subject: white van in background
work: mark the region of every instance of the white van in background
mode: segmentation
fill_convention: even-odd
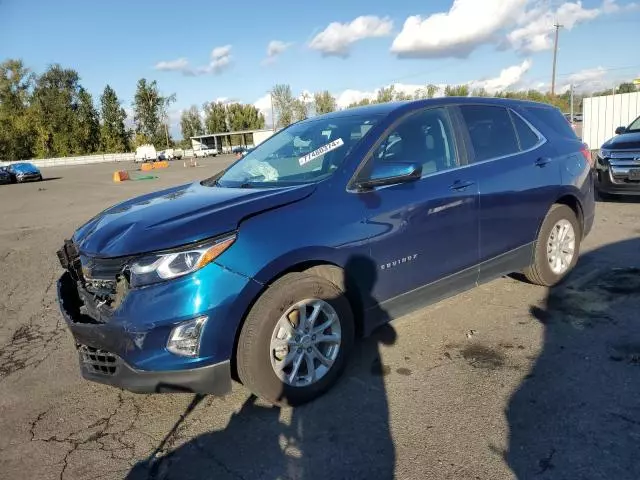
[[[157,152],[154,146],[150,144],[146,144],[138,147],[137,146],[134,162],[138,162],[155,161],[158,157]]]

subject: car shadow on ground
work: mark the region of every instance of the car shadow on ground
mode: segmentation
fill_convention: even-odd
[[[585,254],[572,274],[561,285],[550,289],[543,305],[531,307],[531,313],[544,327],[544,346],[532,369],[510,399],[506,413],[510,431],[509,446],[504,458],[518,479],[639,479],[640,472],[640,352],[640,237],[608,245]]]
[[[389,412],[384,382],[385,368],[380,361],[379,344],[392,345],[396,340],[396,332],[390,324],[378,328],[370,337],[356,343],[344,375],[331,390],[315,401],[293,409],[281,409],[262,402],[252,395],[247,398],[238,412],[233,414],[223,430],[209,432],[196,437],[172,451],[166,451],[170,438],[204,397],[196,395],[176,424],[148,458],[135,465],[126,478],[135,480],[144,479],[199,479],[222,478],[299,479],[329,478],[334,479],[394,479],[395,451],[389,427]],[[357,257],[346,267],[347,275],[351,268],[357,269],[359,278],[366,278],[366,282],[359,284],[359,290],[370,296],[376,279],[376,266],[366,257]],[[349,299],[353,285],[347,281],[345,294]],[[379,315],[386,315],[383,310],[378,310]]]

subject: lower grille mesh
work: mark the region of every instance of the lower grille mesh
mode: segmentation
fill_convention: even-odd
[[[110,352],[83,345],[78,345],[78,351],[80,355],[80,362],[86,367],[89,372],[109,376],[115,375],[117,370],[117,359],[116,355]]]

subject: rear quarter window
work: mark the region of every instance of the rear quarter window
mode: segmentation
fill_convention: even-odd
[[[544,125],[549,129],[553,131],[558,135],[562,137],[574,140],[578,138],[575,132],[567,120],[560,111],[554,108],[538,107],[525,107],[524,110],[540,123]]]
[[[522,118],[515,112],[511,111],[511,117],[514,124],[519,141],[521,150],[528,150],[536,146],[540,140],[538,136]]]

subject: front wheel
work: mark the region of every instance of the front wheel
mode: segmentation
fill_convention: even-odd
[[[566,205],[556,204],[551,207],[544,220],[536,241],[533,264],[524,271],[525,277],[532,283],[548,287],[559,283],[573,268],[577,263],[582,235],[581,226],[574,211]]]
[[[334,284],[320,277],[304,273],[292,273],[284,276],[267,289],[252,308],[246,319],[241,331],[236,354],[238,376],[242,383],[256,395],[277,405],[298,405],[311,401],[326,392],[337,380],[343,370],[354,339],[354,324],[350,305],[343,292]]]

